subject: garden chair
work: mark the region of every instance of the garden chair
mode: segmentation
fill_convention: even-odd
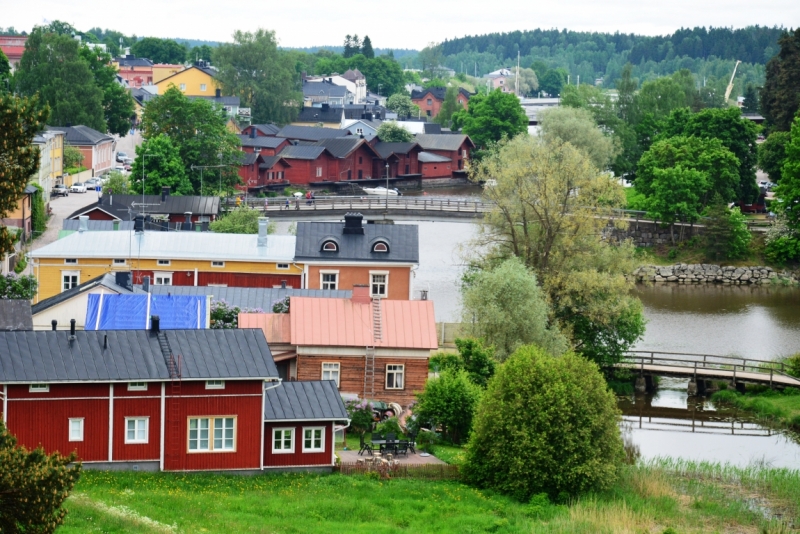
[[[416,442],[415,442],[417,434],[415,433],[409,433],[408,436],[408,448],[413,454],[417,454],[415,448]]]
[[[368,452],[371,456],[373,454],[373,450],[371,445],[370,444],[365,442],[364,436],[363,433],[360,437],[360,449],[358,454],[361,455],[364,451]]]
[[[405,441],[400,441],[398,446],[396,447],[395,452],[395,456],[405,455],[406,457],[408,456],[409,442],[404,440]]]
[[[382,440],[384,438],[378,433],[372,433],[372,438],[371,438],[373,442],[378,440]]]
[[[387,433],[386,437],[386,441],[395,441],[396,439],[396,434],[394,433]]]

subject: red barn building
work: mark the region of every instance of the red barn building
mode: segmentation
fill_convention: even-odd
[[[375,170],[380,168],[383,162],[379,153],[366,140],[359,137],[347,137],[322,139],[314,144],[326,148],[335,158],[333,167],[329,171],[327,181],[343,181],[368,179],[381,174],[375,174]],[[312,182],[321,180],[312,178]]]
[[[381,160],[376,160],[376,164],[381,167],[373,172],[374,177],[386,177],[386,165],[388,162],[389,168],[389,177],[408,176],[419,174],[419,159],[422,149],[416,142],[400,143],[392,143],[378,142],[374,144],[374,149],[379,153]]]
[[[423,151],[451,159],[452,176],[463,176],[466,172],[466,164],[469,160],[471,152],[475,147],[469,136],[456,134],[417,134],[415,137],[416,142],[420,145]],[[424,169],[421,170],[425,174]]]
[[[254,136],[256,130],[251,130],[251,135],[239,135],[241,146],[243,151],[249,153],[258,153],[264,156],[274,156],[289,144],[289,140],[284,138],[269,137],[261,136]]]
[[[435,117],[438,115],[445,98],[446,92],[446,88],[442,87],[433,87],[420,91],[412,91],[411,98],[413,104],[417,105],[426,116]],[[460,87],[457,97],[457,102],[463,109],[467,109],[469,99],[472,95],[464,89]]]
[[[335,181],[335,174],[338,164],[334,155],[323,146],[307,145],[288,145],[279,153],[280,157],[287,161],[289,166],[284,172],[285,179],[293,185],[307,185],[312,182],[329,181]]]
[[[230,471],[256,472],[275,467],[330,468],[333,464],[332,438],[335,421],[347,421],[346,410],[330,384],[318,382],[304,388],[302,399],[294,387],[276,393],[282,386],[265,337],[260,330],[179,330],[159,331],[156,320],[150,331],[76,331],[0,332],[0,383],[3,391],[2,418],[11,433],[27,448],[43,447],[47,452],[75,452],[86,468],[185,471]],[[279,434],[285,455],[273,454],[278,427],[292,431]]]

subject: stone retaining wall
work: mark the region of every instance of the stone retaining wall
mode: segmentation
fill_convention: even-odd
[[[800,281],[800,275],[789,271],[776,271],[772,268],[759,266],[751,267],[742,267],[724,266],[709,264],[688,264],[680,263],[669,266],[644,265],[637,268],[633,274],[637,282],[663,282],[691,284],[713,283],[731,285],[764,285],[768,284],[795,285]]]
[[[628,227],[625,229],[614,228],[611,224],[607,227],[605,233],[606,237],[614,241],[623,241],[628,239],[632,240],[634,245],[638,247],[651,247],[657,245],[672,245],[672,239],[669,226],[664,227],[652,221],[630,221]],[[682,241],[686,241],[697,235],[701,235],[704,229],[702,226],[676,224],[674,228],[674,238],[676,244]],[[683,226],[683,234],[681,237],[681,226]]]

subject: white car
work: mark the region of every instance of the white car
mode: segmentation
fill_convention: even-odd
[[[78,182],[79,183],[74,183],[70,188],[70,192],[77,193],[86,193],[87,189],[85,185],[85,184]]]

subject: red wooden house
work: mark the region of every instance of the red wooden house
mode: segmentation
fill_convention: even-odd
[[[423,113],[429,117],[436,117],[439,113],[445,98],[446,92],[446,88],[442,87],[432,87],[420,91],[412,90],[411,99],[412,103],[418,106]],[[467,109],[469,99],[472,95],[463,88],[459,88],[457,99],[458,104],[464,109]]]
[[[329,170],[327,181],[342,181],[368,179],[381,174],[379,170],[377,174],[374,170],[382,168],[383,162],[379,153],[364,138],[348,136],[349,137],[323,139],[314,143],[319,146],[325,147],[335,158],[333,165]],[[312,182],[321,180],[312,178]]]
[[[66,453],[75,451],[86,468],[186,471],[221,470],[256,472],[271,468],[293,466],[328,468],[333,464],[332,437],[335,422],[348,419],[341,398],[331,394],[333,386],[318,382],[305,387],[302,400],[293,386],[276,393],[282,386],[265,337],[260,330],[181,330],[159,331],[156,317],[151,331],[68,331],[0,332],[0,382],[3,392],[1,417],[22,446]],[[293,457],[274,455],[275,426],[294,430],[280,435],[280,446],[292,451]]]
[[[450,134],[417,134],[415,137],[416,142],[420,145],[423,151],[437,155],[445,158],[449,158],[451,162],[453,176],[463,176],[466,172],[466,164],[469,160],[471,151],[476,147],[468,135]]]
[[[242,130],[242,134],[247,136],[251,136],[254,134],[258,137],[262,136],[269,137],[273,137],[279,132],[281,128],[271,123],[265,124],[256,124],[250,125],[246,127]]]
[[[334,176],[338,166],[335,156],[323,146],[310,145],[287,145],[278,155],[288,163],[288,167],[284,171],[285,179],[294,185],[307,185],[312,182],[329,181],[335,181]]]
[[[239,135],[242,151],[249,153],[258,153],[264,156],[274,156],[290,143],[289,139],[282,138],[259,136],[255,136],[256,130],[251,130],[251,135]]]
[[[379,155],[381,159],[375,162],[382,168],[376,170],[373,174],[376,177],[384,177],[386,172],[385,166],[388,162],[389,168],[389,177],[408,176],[420,173],[419,157],[422,149],[416,142],[400,143],[394,143],[378,142],[374,144],[374,148]]]

